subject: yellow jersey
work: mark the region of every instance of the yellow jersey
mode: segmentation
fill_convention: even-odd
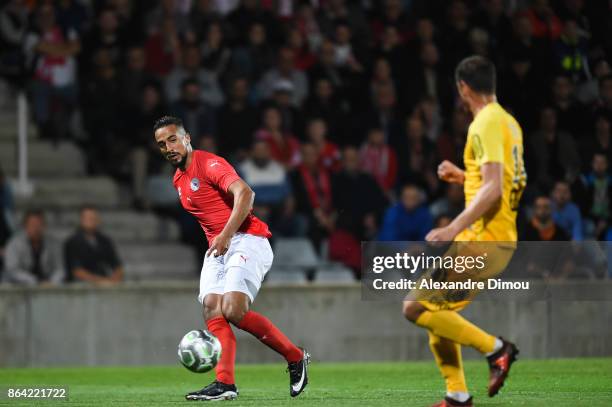
[[[497,103],[490,103],[477,114],[468,129],[468,135],[464,151],[464,162],[465,168],[464,189],[466,208],[474,197],[482,184],[481,166],[486,163],[495,162],[503,164],[503,170],[502,197],[498,204],[476,221],[463,233],[455,240],[465,240],[466,235],[471,237],[467,240],[486,241],[515,242],[517,238],[516,219],[519,201],[526,185],[527,176],[524,165],[523,154],[523,140],[522,131],[517,121]]]

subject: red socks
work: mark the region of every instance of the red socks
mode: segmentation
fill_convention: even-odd
[[[235,384],[234,370],[236,350],[236,339],[231,327],[226,319],[223,316],[210,319],[206,322],[208,330],[219,339],[222,347],[221,357],[215,369],[216,375],[216,379],[221,382],[227,384]]]
[[[248,311],[238,326],[241,329],[250,333],[262,342],[283,356],[289,362],[296,362],[302,359],[303,355],[302,350],[297,347],[267,318],[253,311]],[[221,357],[216,367],[216,379],[221,382],[227,384],[235,384],[234,370],[236,350],[236,338],[229,323],[223,316],[210,319],[206,322],[208,330],[219,339],[222,347],[222,352]]]
[[[267,318],[253,311],[248,311],[238,325],[239,328],[252,334],[263,343],[283,356],[289,362],[297,362],[303,358],[303,351],[297,347]]]

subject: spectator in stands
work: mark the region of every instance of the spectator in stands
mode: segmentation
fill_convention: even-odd
[[[265,206],[265,213],[278,212],[291,192],[291,188],[285,168],[279,163],[272,159],[268,144],[265,141],[261,140],[253,143],[250,156],[239,165],[238,170],[243,178],[255,192],[255,200],[254,205],[259,216],[264,210]]]
[[[399,178],[400,184],[415,183],[423,186],[430,196],[436,196],[439,185],[438,177],[435,172],[436,165],[439,160],[436,158],[434,145],[426,138],[425,129],[423,122],[419,116],[414,115],[408,117],[406,121],[406,129],[404,139],[399,143],[398,158],[401,165]]]
[[[354,147],[349,146],[343,149],[341,170],[332,176],[333,206],[336,211],[348,217],[347,221],[355,227],[358,241],[369,240],[375,237],[384,209],[388,203],[386,196],[374,178],[361,168],[358,150]]]
[[[267,71],[258,84],[258,94],[262,99],[266,99],[270,98],[275,90],[275,86],[280,80],[284,79],[290,82],[293,88],[292,97],[292,104],[297,107],[300,107],[305,99],[308,95],[308,80],[305,74],[295,68],[295,54],[293,50],[285,47],[280,49],[278,53],[278,59],[277,66]]]
[[[413,54],[413,58],[409,58],[408,53],[410,52],[402,42],[398,28],[392,25],[388,25],[382,30],[380,43],[379,44],[375,51],[376,56],[388,60],[394,75],[398,76],[407,69],[409,60],[418,59],[418,52],[411,52]],[[419,48],[420,46],[420,41],[417,41]],[[416,43],[413,48],[417,46]]]
[[[7,242],[5,253],[5,280],[11,283],[27,285],[46,284],[58,284],[64,281],[65,276],[60,244],[54,238],[47,234],[44,213],[39,210],[27,210],[24,216],[23,225],[23,231],[16,234]]]
[[[439,160],[448,160],[455,163],[460,164],[463,162],[463,153],[467,131],[470,124],[471,118],[464,109],[458,107],[453,110],[450,122],[446,124],[446,128],[445,130],[436,141],[436,153]]]
[[[249,103],[249,81],[244,77],[237,77],[232,80],[228,97],[226,104],[222,106],[217,115],[218,119],[218,124],[219,148],[221,155],[234,159],[240,160],[245,157],[247,152],[246,148],[252,143],[254,133],[256,129],[259,120],[257,110]]]
[[[270,106],[264,111],[262,121],[262,126],[255,134],[255,139],[265,141],[269,146],[272,158],[279,162],[287,168],[292,168],[299,164],[300,160],[300,146],[298,140],[292,135],[282,131],[282,119],[279,110],[275,107]]]
[[[492,48],[502,51],[510,40],[512,33],[512,27],[511,22],[504,9],[504,2],[501,0],[489,0],[481,4],[473,19],[474,25],[483,29],[488,33],[491,43]]]
[[[145,44],[147,66],[147,70],[152,73],[159,76],[167,75],[175,65],[179,64],[181,60],[181,49],[178,29],[174,18],[168,17],[159,24],[152,27],[152,31],[149,31]]]
[[[581,83],[577,91],[578,100],[585,105],[590,105],[596,102],[599,97],[599,82],[605,77],[612,74],[612,70],[608,61],[604,58],[598,58],[593,63],[592,70],[593,74],[592,77]]]
[[[318,22],[324,35],[330,39],[334,33],[335,24],[340,21],[349,23],[354,36],[358,42],[365,44],[369,42],[371,34],[365,14],[359,4],[343,0],[333,0],[322,5],[318,18]]]
[[[587,45],[587,41],[580,32],[577,21],[570,19],[565,21],[563,31],[561,35],[556,41],[554,45],[554,49],[556,60],[556,68],[568,75],[576,82],[582,81],[587,78],[590,74],[588,66]]]
[[[327,136],[328,129],[327,124],[322,118],[313,118],[308,123],[306,132],[308,141],[313,144],[317,152],[319,159],[319,164],[326,168],[329,172],[334,172],[338,170],[340,165],[340,151],[335,143],[328,141]]]
[[[173,114],[182,119],[185,124],[185,128],[189,129],[191,136],[192,144],[198,148],[200,144],[201,139],[207,136],[216,136],[216,125],[214,111],[213,107],[204,101],[201,96],[202,92],[200,83],[197,79],[191,78],[187,78],[181,85],[181,98],[171,105],[171,110]]]
[[[94,55],[100,50],[107,50],[112,63],[117,70],[120,66],[120,62],[124,60],[124,55],[126,44],[126,40],[119,29],[119,21],[118,16],[115,10],[111,8],[104,8],[99,13],[97,17],[96,25],[84,39],[83,44],[82,60],[84,60],[86,65],[92,63]],[[89,65],[90,69],[94,67]]]
[[[210,25],[207,30],[206,36],[201,48],[202,52],[202,66],[209,71],[215,74],[217,78],[223,79],[230,65],[232,57],[232,50],[225,42],[224,34],[222,26],[218,21]]]
[[[65,259],[69,281],[92,283],[98,285],[111,285],[122,281],[124,277],[123,269],[114,245],[110,238],[99,231],[100,219],[98,211],[95,207],[87,205],[80,209],[80,224],[77,230],[65,243],[64,249]]]
[[[173,25],[175,25],[182,35],[190,27],[188,19],[184,11],[178,6],[178,2],[175,0],[161,0],[154,9],[150,11],[146,17],[146,28],[147,32],[153,32],[165,23],[171,21]]]
[[[300,109],[293,104],[293,96],[295,89],[291,81],[285,79],[281,79],[273,86],[273,93],[267,103],[277,108],[281,115],[282,130],[284,132],[293,134],[303,139],[304,131],[304,123]]]
[[[308,218],[309,226],[308,235],[317,251],[320,249],[320,245],[323,239],[333,227],[333,194],[331,177],[328,171],[319,162],[317,152],[314,146],[309,143],[304,143],[301,148],[302,161],[300,166],[295,169],[290,175],[291,183],[293,192],[296,199],[297,211]]]
[[[160,86],[156,83],[149,83],[144,85],[140,93],[140,100],[136,109],[130,111],[130,119],[125,124],[124,128],[130,142],[130,154],[126,156],[127,166],[131,169],[130,173],[134,208],[141,210],[146,209],[150,206],[146,194],[146,184],[149,175],[158,174],[167,162],[159,153],[159,149],[151,136],[151,124],[166,113],[166,106],[162,97]]]
[[[42,137],[57,140],[66,136],[67,132],[67,125],[76,101],[77,91],[77,65],[76,56],[81,48],[78,33],[73,28],[65,31],[57,24],[55,17],[55,10],[51,5],[46,4],[39,7],[36,13],[36,29],[31,30],[26,37],[24,47],[29,68],[34,72],[30,87],[33,104],[34,117]]]
[[[294,28],[289,31],[287,42],[287,46],[293,50],[295,54],[295,68],[302,71],[307,71],[316,61],[316,56],[311,52],[310,47],[300,28]]]
[[[562,34],[562,25],[561,21],[555,13],[548,0],[532,0],[532,6],[527,11],[527,15],[530,20],[533,27],[534,36],[537,38],[548,39],[556,39]]]
[[[0,9],[0,76],[4,76],[14,83],[21,79],[24,61],[23,48],[23,44],[28,28],[28,12],[26,6],[23,1],[17,0],[10,0],[3,5]]]
[[[557,113],[557,127],[561,130],[566,131],[576,138],[580,138],[584,136],[585,132],[585,128],[584,123],[587,116],[585,109],[578,101],[575,96],[575,86],[570,77],[564,74],[560,74],[553,79],[552,86],[552,105]]]
[[[589,140],[584,140],[581,144],[582,162],[585,164],[590,164],[591,160],[595,153],[601,153],[605,155],[609,163],[612,159],[612,133],[611,118],[610,118],[604,114],[598,114],[595,119],[594,137],[589,137]],[[590,167],[585,168],[587,171]]]
[[[530,127],[537,119],[537,112],[534,112],[533,105],[539,105],[542,99],[543,87],[541,81],[537,76],[537,67],[533,65],[533,58],[524,50],[517,50],[510,53],[510,69],[501,72],[502,77],[499,83],[500,89],[500,100],[513,111],[519,123],[523,126]]]
[[[370,129],[373,128],[380,128],[384,134],[384,141],[392,146],[396,148],[403,132],[403,126],[399,116],[396,93],[393,86],[389,84],[384,85],[380,84],[374,91],[373,104],[369,112],[367,112],[362,123],[362,128]],[[355,135],[352,141],[355,143],[362,141]]]
[[[553,216],[551,199],[547,196],[541,195],[534,200],[533,211],[533,216],[526,225],[521,240],[530,241],[565,241],[570,240],[570,235],[554,221]]]
[[[213,23],[222,21],[222,16],[217,9],[215,0],[195,0],[192,4],[192,8],[189,16],[190,22],[190,28],[194,33],[195,37],[200,39],[205,37],[205,28],[210,26]]]
[[[282,32],[279,21],[275,17],[269,9],[263,7],[261,1],[253,0],[241,0],[239,6],[232,11],[228,16],[227,20],[233,28],[233,38],[237,43],[243,45],[246,41],[246,37],[247,33],[245,28],[252,26],[253,23],[260,22],[267,31],[266,35],[272,43],[279,44],[282,40]]]
[[[544,246],[540,244],[529,244],[522,246],[522,254],[518,261],[526,261],[525,269],[529,276],[536,278],[566,278],[575,271],[575,258],[578,252],[567,242],[565,243],[558,243],[553,246]],[[549,242],[554,241],[559,242],[571,240],[570,235],[554,221],[552,214],[552,203],[549,197],[542,195],[535,198],[533,209],[533,216],[526,225],[522,233],[521,240],[533,242]]]
[[[552,192],[553,212],[553,218],[556,224],[557,224],[570,236],[572,241],[583,241],[583,223],[579,208],[572,200],[572,196],[569,184],[565,181],[557,181]]]
[[[6,245],[12,233],[12,214],[14,209],[13,205],[12,192],[9,184],[1,167],[0,168],[0,283],[2,280],[1,274],[3,270],[5,250]]]
[[[538,131],[530,136],[529,150],[527,155],[528,173],[532,174],[531,178],[544,190],[550,189],[556,180],[566,180],[573,183],[580,171],[580,157],[573,138],[569,133],[558,128],[556,111],[550,107],[545,107],[540,113],[540,125]]]
[[[126,53],[126,63],[120,73],[119,79],[123,108],[129,111],[138,110],[140,106],[142,91],[145,85],[154,82],[154,78],[150,73],[146,71],[146,55],[144,49],[140,46],[131,46]]]
[[[118,137],[121,122],[116,119],[120,116],[121,102],[121,92],[117,69],[113,64],[110,52],[105,49],[99,49],[94,56],[95,73],[87,81],[83,90],[82,101],[84,126],[90,137],[88,145],[88,154],[90,161],[91,170],[96,173],[111,173],[116,176],[120,167],[119,163],[123,157],[119,156],[121,149],[119,145],[125,146],[126,139]]]
[[[609,173],[608,168],[608,158],[603,153],[596,153],[592,159],[592,166],[590,172],[580,177],[580,192],[577,197],[581,202],[582,213],[587,218],[594,223],[594,230],[593,234],[597,239],[601,239],[603,234],[608,227],[612,214],[612,178]]]
[[[77,0],[63,0],[56,3],[56,14],[58,22],[63,29],[75,29],[80,34],[85,26],[87,26],[89,22],[89,15],[88,11],[81,1]]]
[[[336,94],[336,90],[329,79],[321,77],[314,84],[314,91],[305,104],[304,110],[306,117],[318,117],[324,120],[328,126],[330,141],[343,145],[348,144],[350,140],[347,134],[348,121],[347,108],[347,104]]]
[[[245,46],[237,48],[232,55],[232,73],[235,75],[244,76],[254,83],[258,82],[266,71],[272,68],[275,61],[275,55],[273,47],[267,41],[265,28],[260,22],[256,22],[249,27],[248,40]]]
[[[425,97],[433,98],[445,111],[450,109],[452,88],[447,75],[442,69],[438,47],[432,42],[422,43],[419,55],[419,63],[416,70],[414,80],[408,83],[410,86],[409,92],[413,95],[409,108],[414,107],[419,100]]]
[[[530,62],[530,64],[533,68],[533,72],[538,81],[543,81],[547,80],[551,70],[553,58],[550,46],[550,41],[534,36],[533,26],[528,16],[523,13],[517,13],[514,18],[513,23],[513,37],[509,45],[509,56],[524,55]]]
[[[467,6],[463,0],[453,0],[443,11],[445,14],[446,19],[440,30],[440,54],[445,56],[446,64],[449,71],[453,69],[465,55],[469,55],[471,51],[469,44],[470,21]]]
[[[349,24],[343,21],[337,21],[334,32],[335,48],[335,65],[352,73],[361,73],[365,69],[362,61],[366,59],[364,52],[354,45],[352,41],[352,33]]]
[[[360,165],[363,170],[369,174],[376,180],[383,191],[390,197],[392,189],[394,188],[397,177],[398,166],[396,152],[385,141],[385,136],[383,132],[380,128],[374,128],[369,131],[367,140],[362,146],[360,150]]]
[[[452,220],[463,211],[465,204],[463,189],[463,186],[458,184],[448,184],[445,191],[445,195],[432,203],[429,208],[433,218],[437,218],[444,215],[451,217]]]
[[[201,55],[197,46],[191,45],[183,49],[182,56],[182,63],[176,66],[165,78],[165,94],[167,98],[171,103],[177,101],[181,95],[181,86],[186,79],[195,79],[199,83],[200,91],[200,100],[213,107],[219,107],[224,101],[224,96],[219,84],[216,73],[200,67]]]
[[[323,35],[320,27],[317,21],[313,5],[307,2],[303,2],[299,7],[295,21],[295,25],[303,34],[309,46],[312,51],[317,51],[319,48],[323,39]]]
[[[375,91],[378,86],[391,85],[396,91],[397,89],[396,81],[393,78],[391,66],[388,60],[384,57],[380,57],[375,60],[372,70],[373,71],[371,76],[370,87],[373,96],[375,95]]]
[[[425,203],[425,196],[423,191],[415,185],[408,184],[402,188],[399,202],[387,209],[378,236],[378,240],[385,241],[421,241],[432,228],[433,224],[433,220]]]

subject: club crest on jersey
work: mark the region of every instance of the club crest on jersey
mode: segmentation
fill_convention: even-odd
[[[191,178],[190,187],[193,192],[198,191],[200,187],[200,182],[198,178],[193,178],[192,180]]]

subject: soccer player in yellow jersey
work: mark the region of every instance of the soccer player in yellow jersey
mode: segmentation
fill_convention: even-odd
[[[464,153],[465,171],[445,160],[438,166],[438,175],[443,181],[464,185],[466,207],[448,226],[432,230],[426,237],[429,242],[491,242],[497,248],[494,253],[497,271],[503,270],[512,256],[517,239],[516,216],[519,201],[526,183],[526,174],[524,170],[522,132],[516,120],[496,102],[496,74],[494,65],[488,59],[478,56],[473,56],[463,60],[456,68],[455,77],[460,97],[472,112],[474,118],[469,128]],[[446,383],[447,392],[444,400],[433,407],[473,406],[472,398],[467,389],[462,365],[461,346],[471,346],[487,357],[490,370],[488,393],[490,398],[499,392],[519,351],[514,344],[489,334],[462,317],[459,313],[470,301],[438,303],[415,299],[404,301],[403,312],[407,319],[428,330],[430,347]]]

